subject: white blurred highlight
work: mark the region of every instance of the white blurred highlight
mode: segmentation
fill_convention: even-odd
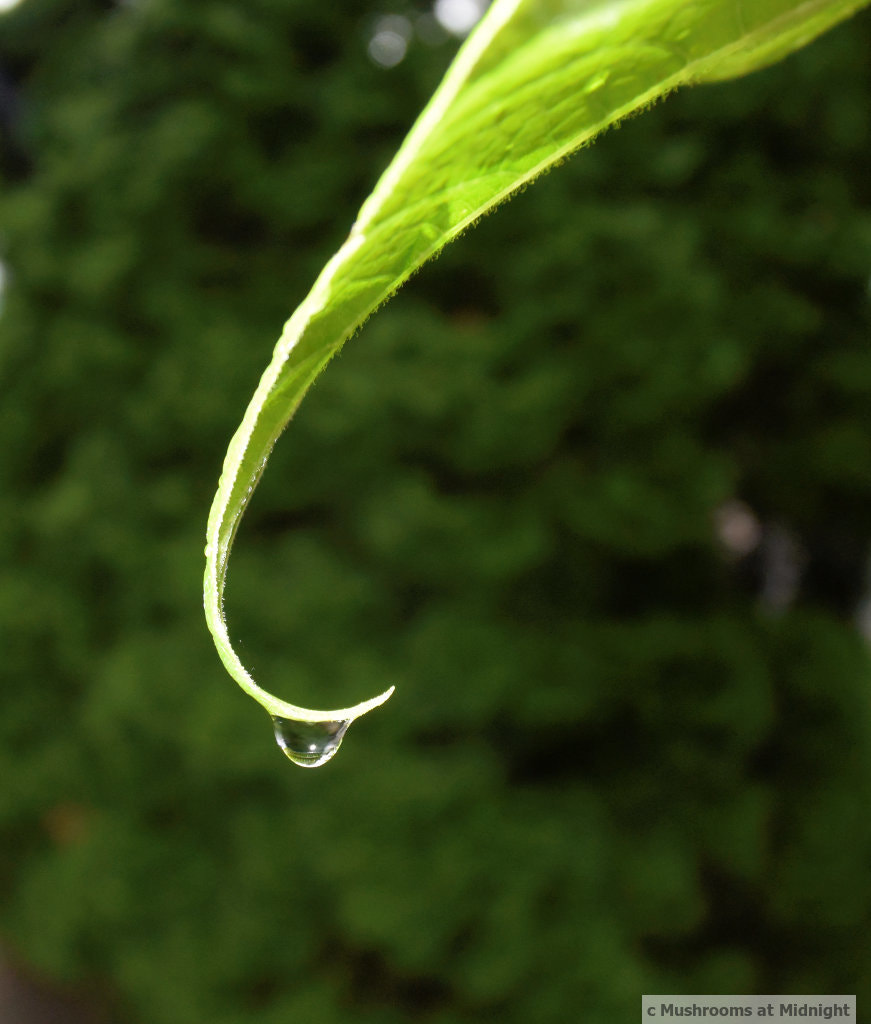
[[[377,21],[367,47],[370,59],[381,67],[388,68],[396,66],[405,58],[412,33],[412,24],[406,17],[399,15],[387,15]]]
[[[488,5],[487,0],[434,0],[433,13],[437,21],[446,31],[455,36],[460,37],[467,35],[483,15]]]
[[[762,528],[760,522],[748,505],[738,500],[731,500],[720,506],[715,513],[715,528],[718,539],[731,555],[745,557],[758,547],[762,537]]]

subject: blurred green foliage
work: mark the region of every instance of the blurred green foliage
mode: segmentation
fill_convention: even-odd
[[[370,1],[160,0],[117,6],[92,0],[28,0],[0,22],[0,69],[18,85],[16,107],[4,106],[0,243],[10,278],[0,322],[0,633],[3,645],[0,738],[0,932],[39,971],[106,994],[119,1020],[152,1024],[329,1022],[629,1022],[643,992],[852,992],[869,999],[871,732],[868,649],[853,622],[862,594],[869,539],[871,155],[867,145],[871,20],[862,15],[782,65],[737,83],[686,92],[611,133],[456,243],[371,321],[320,381],[275,453],[235,549],[227,606],[243,655],[270,690],[304,704],[342,706],[396,683],[392,704],[358,725],[335,763],[315,773],[292,770],[271,741],[268,719],[226,678],[202,621],[200,590],[204,523],[224,450],[283,321],[306,291],[447,64],[450,46],[415,46],[388,72],[368,62],[365,42],[382,7]],[[740,497],[764,526],[758,550],[740,559],[716,540],[716,511]],[[773,600],[777,537],[790,536],[798,591]]]

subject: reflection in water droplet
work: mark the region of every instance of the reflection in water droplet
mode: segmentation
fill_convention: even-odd
[[[318,767],[331,759],[340,746],[351,720],[337,721],[311,722],[272,716],[275,737],[279,746],[290,760],[303,767]]]

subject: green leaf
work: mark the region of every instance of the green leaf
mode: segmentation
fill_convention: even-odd
[[[207,621],[221,658],[233,678],[273,716],[280,745],[292,760],[313,767],[333,756],[349,723],[385,701],[393,689],[353,707],[326,712],[291,705],[260,688],[240,661],[230,641],[222,604],[228,560],[238,524],[274,445],[315,378],[363,321],[430,257],[488,210],[613,123],[682,85],[737,76],[777,60],[867,4],[865,0],[496,0],[459,52],[447,74],[361,210],[345,243],[327,264],[307,297],[288,321],[241,424],[229,446],[208,524],[204,597]]]

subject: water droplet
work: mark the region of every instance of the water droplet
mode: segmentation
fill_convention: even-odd
[[[301,720],[272,716],[273,726],[277,743],[289,759],[299,766],[313,768],[322,765],[332,758],[338,749],[352,720],[310,722]]]

